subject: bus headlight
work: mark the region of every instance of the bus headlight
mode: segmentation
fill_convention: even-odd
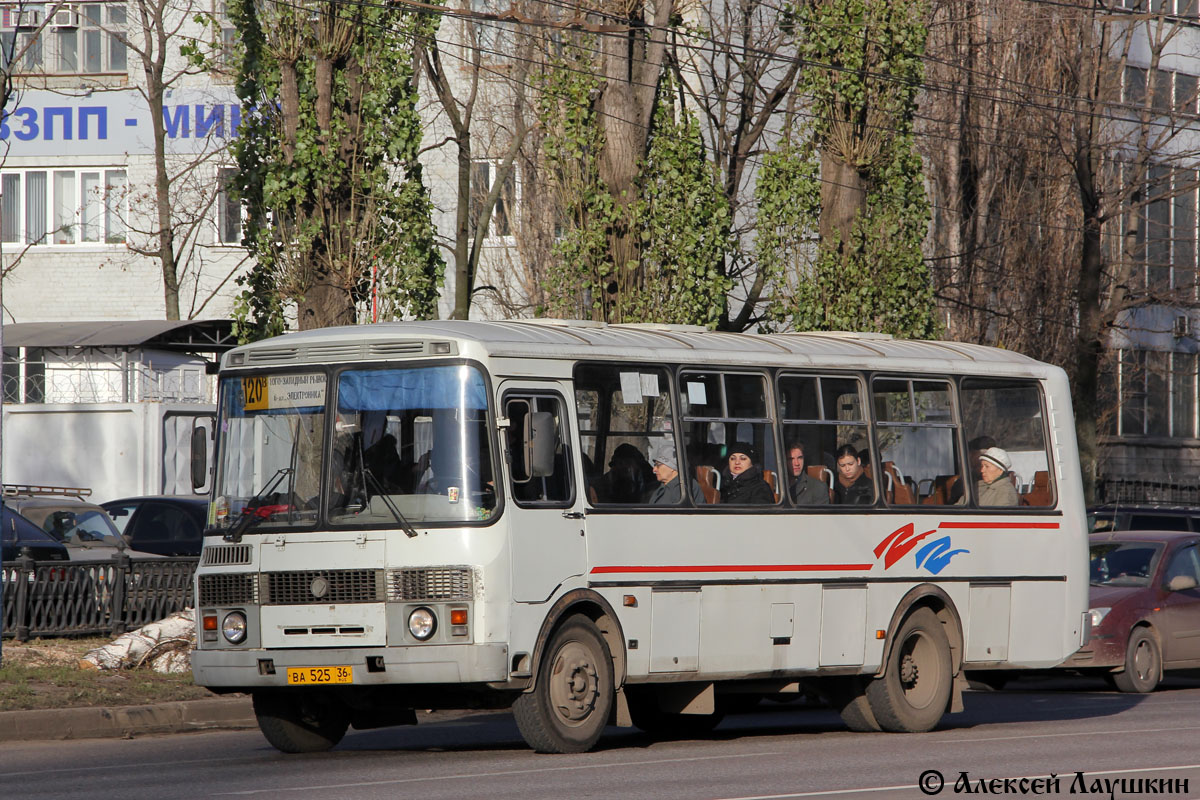
[[[222,633],[225,639],[232,644],[239,644],[245,640],[247,632],[247,622],[244,613],[236,611],[227,614],[224,618],[222,625]]]
[[[436,617],[430,609],[422,607],[412,611],[408,620],[408,627],[411,634],[420,641],[428,640],[436,630]]]

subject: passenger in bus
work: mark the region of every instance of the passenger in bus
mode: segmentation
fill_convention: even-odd
[[[874,490],[872,481],[865,473],[859,452],[853,445],[847,444],[840,447],[836,452],[836,462],[838,473],[834,488],[834,502],[839,504],[868,505],[874,503]]]
[[[997,442],[992,436],[982,435],[971,440],[968,444],[968,465],[972,476],[971,480],[977,484],[982,478],[980,467],[981,454],[988,449],[997,446]],[[964,485],[962,481],[957,481],[950,487],[949,503],[958,505],[965,504]]]
[[[979,505],[997,507],[1019,505],[1019,497],[1010,475],[1012,465],[1010,457],[1005,450],[993,446],[982,452],[980,458],[980,471],[981,477],[977,484]]]
[[[789,490],[792,499],[798,505],[816,505],[829,503],[829,487],[821,481],[809,475],[806,470],[807,464],[804,446],[800,441],[794,441],[788,447],[791,480]]]
[[[755,464],[755,452],[752,446],[743,442],[737,442],[729,448],[726,467],[723,471],[720,490],[722,504],[775,504],[775,493],[763,477],[761,468]]]
[[[650,459],[653,463],[654,473],[660,485],[650,493],[649,504],[677,505],[681,503],[681,482],[674,445],[668,440],[660,439],[652,443],[650,449]],[[693,477],[690,481],[689,491],[694,504],[699,505],[706,502],[698,481]]]
[[[609,463],[609,470],[602,478],[598,487],[599,498],[602,502],[631,504],[644,502],[655,483],[652,467],[639,449],[630,443],[622,443],[614,451]]]

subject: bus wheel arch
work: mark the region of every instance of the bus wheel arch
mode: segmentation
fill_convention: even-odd
[[[607,644],[613,661],[614,684],[617,688],[623,686],[626,674],[627,660],[622,628],[619,619],[609,603],[600,594],[588,589],[576,589],[565,594],[552,605],[543,622],[535,644],[531,665],[531,673],[536,676],[548,642],[559,627],[570,617],[577,614],[585,616],[595,625]],[[526,691],[532,690],[532,681]]]
[[[879,669],[875,674],[877,678],[883,676],[892,650],[896,645],[897,633],[907,618],[919,608],[928,607],[943,625],[950,646],[952,675],[958,676],[961,671],[964,649],[964,636],[961,618],[953,601],[945,591],[939,587],[931,584],[923,584],[912,589],[901,599],[893,613],[886,632],[885,645]]]

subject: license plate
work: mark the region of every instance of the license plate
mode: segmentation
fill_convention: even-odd
[[[287,684],[294,685],[349,684],[353,682],[351,666],[330,666],[323,667],[287,668]]]

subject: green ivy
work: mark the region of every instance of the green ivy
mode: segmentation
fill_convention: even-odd
[[[802,33],[798,49],[805,62],[799,89],[812,99],[813,117],[811,124],[764,160],[755,194],[759,205],[757,257],[781,287],[768,310],[775,324],[802,330],[875,330],[903,337],[931,337],[936,335],[932,286],[920,249],[929,223],[929,204],[924,191],[921,163],[913,142],[913,122],[923,70],[926,6],[923,0],[889,3],[866,0],[820,0],[791,7]],[[836,151],[834,136],[853,144],[846,158],[866,185],[866,197],[844,242],[836,235],[817,242],[821,192],[820,166],[822,154]]]
[[[647,157],[641,167],[637,201],[625,212],[599,177],[598,160],[605,143],[590,99],[597,89],[600,66],[588,55],[595,47],[586,40],[565,47],[562,56],[552,61],[541,79],[538,117],[545,135],[541,149],[561,211],[560,234],[554,249],[557,265],[545,282],[549,312],[612,322],[656,322],[716,326],[732,285],[721,266],[731,247],[729,207],[702,146],[698,122],[692,113],[676,111],[670,79],[664,79],[655,110]],[[640,244],[640,263],[620,266],[613,263],[607,234],[617,225],[630,227]],[[635,282],[618,280],[618,268],[636,269],[641,279]]]
[[[244,242],[256,263],[239,281],[243,291],[236,307],[239,336],[248,340],[282,331],[285,308],[303,301],[318,271],[333,268],[323,279],[347,287],[354,306],[366,303],[372,282],[377,288],[383,318],[433,318],[445,267],[436,246],[430,203],[417,158],[422,132],[418,114],[412,43],[415,36],[433,36],[437,18],[388,6],[345,7],[327,2],[315,7],[323,14],[351,14],[354,28],[348,52],[333,61],[333,113],[328,130],[320,130],[316,121],[315,38],[307,7],[262,6],[250,0],[234,0],[228,10],[242,40],[242,61],[236,86],[242,106],[242,122],[233,149],[239,165],[237,193],[250,214]],[[301,103],[295,149],[290,159],[285,157],[281,98],[282,66],[263,32],[264,24],[298,31],[303,41],[295,68]],[[273,9],[271,19],[260,19],[260,9]]]

